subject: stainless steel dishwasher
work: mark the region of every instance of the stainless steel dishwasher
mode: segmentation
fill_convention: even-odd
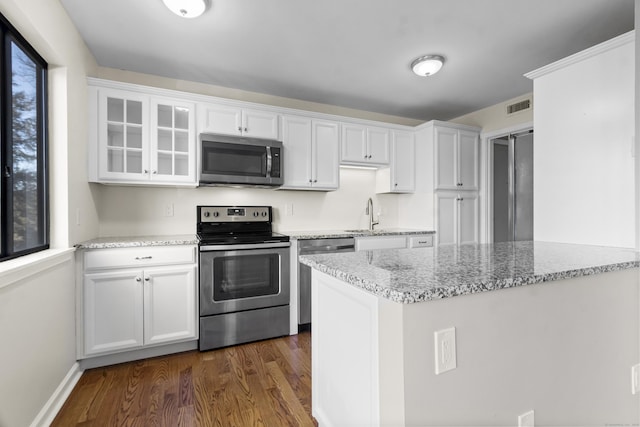
[[[330,253],[351,252],[355,251],[355,238],[324,238],[320,239],[298,240],[298,255],[326,254]],[[299,327],[302,325],[309,325],[311,321],[311,268],[298,262],[299,305],[299,312],[298,321]]]

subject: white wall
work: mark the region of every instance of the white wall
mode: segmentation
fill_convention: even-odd
[[[395,201],[396,195],[375,195],[375,170],[340,169],[341,184],[339,191],[329,192],[295,191],[264,189],[217,187],[202,187],[194,189],[127,187],[104,187],[99,203],[100,221],[100,236],[172,234],[195,233],[196,205],[270,205],[274,207],[274,228],[281,231],[320,230],[336,230],[368,227],[368,219],[365,212],[367,198],[372,197],[376,216],[381,212],[380,222],[382,227],[396,226],[398,213]],[[174,207],[174,217],[164,217],[164,206],[171,203]],[[293,215],[286,215],[286,204],[293,206]]]
[[[533,104],[533,93],[527,93],[522,95],[459,117],[451,120],[452,122],[471,126],[476,126],[482,128],[482,132],[486,133],[508,128],[516,127],[521,124],[530,123],[533,119],[533,108],[508,115],[507,114],[506,106],[513,103],[527,99],[531,99]]]
[[[531,73],[534,83],[534,94],[536,101],[534,108],[535,134],[534,167],[534,240],[626,247],[635,247],[634,188],[634,161],[632,157],[632,138],[635,132],[634,111],[634,49],[633,34],[628,34],[607,43],[615,43],[611,49],[603,49],[607,44],[599,45],[573,57]],[[594,57],[587,53],[598,52]]]

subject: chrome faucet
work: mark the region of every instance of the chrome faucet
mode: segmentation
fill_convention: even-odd
[[[374,226],[379,224],[379,220],[377,221],[374,220],[373,207],[373,203],[371,198],[369,198],[367,202],[366,214],[369,216],[369,229],[370,231],[374,231]]]

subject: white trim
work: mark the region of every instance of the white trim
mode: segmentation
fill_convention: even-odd
[[[453,122],[442,121],[436,120],[432,120],[419,125],[412,127],[408,127],[414,131],[418,131],[430,127],[434,126],[450,128],[458,130],[465,130],[473,132],[477,132],[480,133],[482,129],[476,126],[466,125]]]
[[[64,249],[51,249],[39,252],[3,262],[0,265],[0,289],[21,281],[55,267],[58,265],[72,260],[72,254],[75,252],[75,248],[66,248]]]
[[[79,362],[74,364],[32,422],[30,426],[32,427],[49,426],[53,421],[84,372],[80,368]]]
[[[198,103],[210,103],[245,109],[255,109],[263,111],[268,111],[283,115],[292,115],[340,122],[341,123],[366,125],[367,126],[375,126],[399,130],[412,131],[416,129],[415,126],[392,123],[367,119],[363,119],[305,110],[301,110],[297,109],[253,102],[237,100],[210,95],[199,94],[194,92],[186,92],[143,85],[109,80],[92,77],[88,77],[87,82],[90,87],[95,87],[108,88],[142,93],[147,96],[157,96],[181,99],[181,100]],[[390,116],[394,117],[403,118],[398,116]],[[196,105],[196,110],[200,107]],[[356,110],[365,112],[364,110]]]
[[[527,73],[523,75],[530,79],[535,79],[582,61],[616,48],[635,41],[635,31],[633,30],[626,33],[582,51],[542,67]]]

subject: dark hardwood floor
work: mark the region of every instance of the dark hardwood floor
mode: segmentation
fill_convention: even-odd
[[[266,426],[317,426],[311,414],[311,337],[309,331],[298,335],[257,342],[205,352],[194,351],[85,371],[69,398],[51,426]]]

